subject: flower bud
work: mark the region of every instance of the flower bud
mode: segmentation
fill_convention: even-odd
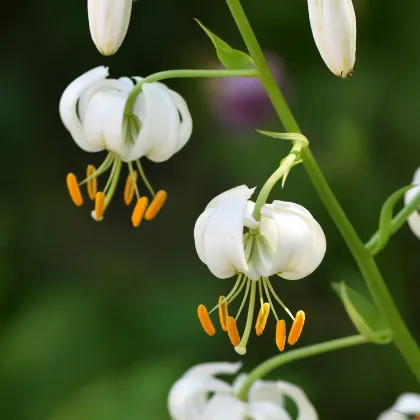
[[[308,0],[309,17],[314,39],[318,49],[324,61],[330,70],[337,76],[344,78],[351,76],[355,62],[356,44],[356,20],[353,5],[351,0]]]
[[[128,29],[131,14],[132,0],[88,0],[88,13],[91,36],[97,48],[102,55],[109,56],[115,54],[121,45],[124,39]]]

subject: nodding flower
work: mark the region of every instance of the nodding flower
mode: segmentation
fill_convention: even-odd
[[[269,315],[272,311],[277,323],[275,337],[276,344],[280,352],[284,350],[286,339],[289,345],[294,345],[299,339],[305,320],[305,314],[301,309],[294,316],[277,294],[269,277],[275,275],[290,280],[296,280],[306,277],[316,269],[323,259],[326,249],[326,241],[322,228],[305,208],[295,203],[275,201],[271,204],[266,204],[260,209],[261,217],[258,222],[252,215],[256,203],[249,200],[254,190],[242,185],[222,193],[211,201],[196,222],[194,233],[196,250],[200,258],[215,276],[222,279],[236,276],[236,281],[231,291],[225,296],[220,296],[218,302],[209,313],[204,305],[198,306],[198,317],[207,335],[214,335],[216,331],[210,317],[211,313],[218,310],[221,326],[227,333],[238,354],[246,354],[246,347],[252,327],[256,303],[259,301],[259,309],[255,327],[255,335],[262,335]],[[275,308],[276,301],[292,320],[292,325],[288,335],[285,321],[279,317]],[[246,325],[241,336],[237,327],[237,321],[248,300],[248,305]],[[232,302],[243,293],[243,298],[235,317],[230,315]]]
[[[179,94],[171,90],[161,83],[143,83],[141,92],[136,98],[132,112],[126,114],[126,103],[135,84],[142,80],[140,77],[131,78],[108,79],[108,68],[98,67],[80,76],[66,88],[61,98],[59,108],[61,119],[77,145],[85,151],[90,153],[107,151],[107,155],[101,165],[97,168],[90,164],[86,167],[86,177],[79,183],[74,173],[67,174],[67,185],[70,196],[76,206],[81,206],[84,202],[80,186],[85,185],[90,199],[94,201],[92,216],[95,220],[101,220],[116,191],[124,162],[128,170],[123,196],[124,202],[128,207],[136,199],[131,219],[133,226],[138,227],[143,219],[152,220],[162,207],[168,195],[164,190],[155,191],[145,174],[140,158],[145,157],[154,162],[165,162],[186,145],[192,133],[192,119],[186,102]],[[99,187],[99,177],[106,173],[110,175],[102,188]],[[142,187],[148,190],[148,195],[141,192]]]
[[[407,206],[414,198],[420,194],[420,168],[418,168],[415,173],[413,179],[412,184],[413,182],[414,187],[410,189],[405,193],[404,200]],[[411,213],[407,220],[410,228],[415,235],[420,239],[420,209],[417,209]]]

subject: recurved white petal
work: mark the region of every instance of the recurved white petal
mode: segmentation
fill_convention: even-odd
[[[184,376],[197,376],[204,377],[222,375],[231,375],[235,374],[240,370],[242,366],[242,362],[231,363],[229,362],[210,362],[196,365],[191,368],[187,370]]]
[[[245,197],[231,197],[218,204],[208,221],[206,230],[204,236],[204,259],[209,269],[216,277],[223,278],[227,278],[232,276],[239,272],[247,272],[248,266],[245,257],[243,239],[244,220],[247,201]]]
[[[247,404],[239,400],[232,396],[228,395],[214,395],[210,400],[206,406],[202,416],[196,419],[203,420],[245,420],[247,417],[248,409]]]
[[[308,8],[311,27],[314,39],[320,53],[324,61],[330,70],[336,75],[344,78],[348,76],[353,69],[355,61],[356,45],[356,20],[352,0],[308,0]]]
[[[403,413],[410,416],[416,415],[420,415],[420,395],[413,393],[404,393],[397,399],[393,407],[395,411]]]
[[[77,103],[82,94],[92,86],[106,78],[109,74],[107,68],[100,66],[87,72],[72,82],[64,91],[60,100],[59,109],[60,116],[64,125],[67,129],[78,146],[88,152],[96,152],[102,150],[102,147],[88,143],[85,137],[82,124],[77,113]]]
[[[194,237],[196,250],[199,257],[202,262],[206,264],[204,246],[204,239],[207,226],[210,219],[214,211],[214,207],[204,211],[199,217],[196,222],[194,229]]]
[[[295,385],[288,382],[282,381],[277,381],[276,385],[279,390],[284,396],[288,397],[293,400],[297,407],[298,413],[297,420],[318,420],[318,416],[316,411],[314,407],[302,389]]]
[[[124,155],[127,151],[130,145],[126,145],[126,140],[127,124],[124,120],[124,109],[128,93],[115,90],[107,90],[95,94],[89,102],[85,117],[84,128],[86,141],[93,147],[106,149],[119,155]]]
[[[126,35],[130,21],[132,5],[132,0],[88,0],[88,14],[91,36],[97,48],[103,55],[108,56],[114,54],[120,47]]]
[[[291,416],[287,412],[282,406],[276,405],[270,402],[266,401],[258,401],[254,403],[250,403],[249,408],[249,417],[254,420],[292,420]]]
[[[273,264],[269,276],[276,273],[286,279],[293,280],[305,277],[314,271],[321,262],[325,254],[326,248],[326,243],[325,236],[321,227],[307,210],[298,204],[279,201],[275,201],[270,205],[264,205],[261,211],[262,217],[260,228],[260,232],[267,240],[273,250]]]
[[[415,186],[406,192],[404,197],[404,201],[406,205],[414,199],[420,192],[420,168],[418,168],[415,173],[412,181]],[[416,236],[420,239],[420,215],[419,210],[415,210],[409,217],[407,221],[411,229]]]
[[[245,198],[243,199],[248,200],[252,195],[256,187],[250,189],[245,185],[241,185],[236,187],[235,187],[224,192],[218,195],[210,201],[206,207],[206,209],[213,208],[217,207],[219,204],[227,199],[234,197]]]
[[[123,159],[129,161],[135,160],[143,156],[147,156],[151,161],[160,162],[167,160],[175,153],[178,143],[180,128],[180,123],[178,111],[167,90],[155,83],[142,85],[142,92],[138,97],[134,106],[133,112],[139,119],[141,123],[141,129],[130,152]]]

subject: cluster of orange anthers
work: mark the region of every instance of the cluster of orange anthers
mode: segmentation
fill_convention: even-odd
[[[275,336],[275,341],[279,351],[283,352],[286,342],[286,338],[289,345],[293,345],[299,340],[305,321],[305,314],[302,310],[298,311],[295,317],[287,310],[286,310],[294,322],[287,337],[286,322],[282,319],[278,319],[277,315],[273,307],[271,298],[269,296],[269,302],[262,303],[258,315],[255,325],[255,332],[257,336],[261,336],[264,330],[271,310],[272,310],[277,321]],[[216,309],[218,310],[221,328],[227,333],[232,344],[237,351],[241,341],[241,337],[238,330],[237,324],[237,320],[241,311],[243,303],[236,317],[230,316],[228,311],[229,297],[220,296],[218,303],[209,313],[206,307],[201,304],[198,308],[198,317],[203,328],[209,336],[215,335],[216,330],[210,318],[210,314]],[[252,322],[254,304],[250,301],[250,309],[251,318],[248,317],[247,323]],[[243,347],[245,350],[248,337],[246,336]],[[246,326],[244,336],[248,328]],[[258,281],[267,281],[267,279]]]
[[[98,191],[98,185],[97,178],[100,174],[93,165],[87,165],[86,177],[82,182],[78,183],[76,176],[72,173],[67,174],[67,186],[71,199],[76,206],[81,206],[84,202],[80,187],[84,184],[86,184],[88,195],[90,199],[95,201],[94,211],[92,213],[93,218],[98,221],[102,220],[104,213],[114,194],[114,190],[110,189],[110,181],[103,191]],[[167,195],[166,191],[160,190],[155,194],[149,185],[148,187],[153,197],[150,205],[148,196],[140,196],[137,184],[138,173],[130,168],[130,173],[128,174],[124,190],[124,203],[129,207],[133,201],[135,195],[138,197],[132,213],[131,220],[134,227],[138,227],[143,219],[150,221],[155,218],[166,201]],[[112,179],[113,174],[111,174],[110,180]]]

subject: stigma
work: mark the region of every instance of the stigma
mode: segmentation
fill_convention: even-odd
[[[246,353],[247,344],[254,326],[256,336],[262,335],[265,329],[270,313],[272,313],[276,321],[275,336],[275,342],[278,349],[281,353],[285,349],[286,341],[291,346],[297,343],[301,335],[305,320],[305,313],[300,309],[295,316],[290,311],[276,293],[268,277],[262,277],[257,280],[252,280],[243,274],[239,274],[234,286],[227,296],[220,296],[217,304],[209,312],[203,304],[198,307],[198,317],[203,328],[208,335],[213,336],[217,332],[211,319],[211,314],[217,310],[219,315],[219,319],[222,330],[227,333],[231,343],[238,354],[243,355]],[[286,321],[278,316],[274,303],[275,300],[278,303],[292,322],[288,336],[287,331]],[[248,304],[245,325],[242,335],[240,335],[237,323],[243,310]],[[235,299],[242,294],[242,300],[238,308],[235,316],[230,315],[231,306]],[[254,325],[254,317],[257,305],[259,305],[258,314]]]
[[[107,209],[115,194],[124,164],[121,158],[114,153],[109,152],[107,156],[100,166],[96,169],[93,165],[89,164],[86,170],[86,177],[83,181],[78,182],[76,177],[73,173],[69,173],[66,180],[69,194],[73,202],[77,206],[82,206],[84,202],[81,187],[85,185],[89,199],[95,202],[91,214],[93,219],[97,221],[101,221]],[[141,223],[143,219],[150,221],[155,218],[163,206],[167,198],[167,192],[163,190],[155,191],[148,180],[139,159],[133,162],[127,162],[128,173],[123,194],[123,200],[126,206],[130,206],[135,202],[131,217],[131,222],[134,227],[138,227]],[[99,177],[108,172],[108,178],[103,189],[99,189],[98,184]],[[139,178],[149,194],[145,195],[140,193]]]

